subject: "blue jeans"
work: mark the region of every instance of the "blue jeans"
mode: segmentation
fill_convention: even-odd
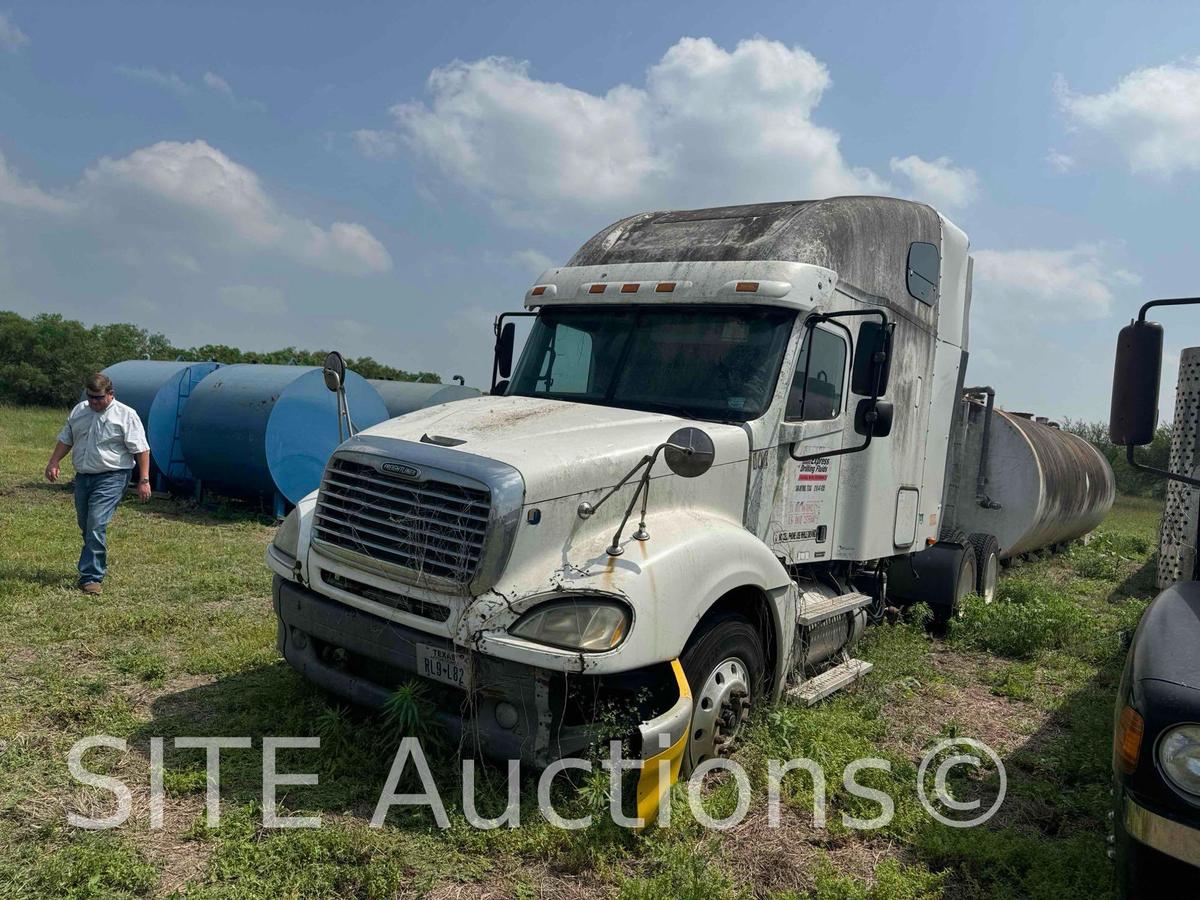
[[[101,581],[106,573],[106,528],[130,479],[130,469],[122,469],[94,474],[75,473],[74,496],[78,523],[84,542],[78,565],[81,584]]]

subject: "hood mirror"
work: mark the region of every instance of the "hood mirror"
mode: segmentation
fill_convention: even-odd
[[[355,434],[355,429],[351,418],[345,391],[345,385],[346,367],[344,357],[337,351],[330,351],[324,361],[322,373],[326,387],[336,395],[339,438],[339,443]]]
[[[621,535],[637,503],[641,498],[641,514],[638,529],[632,536],[636,541],[647,541],[650,536],[646,527],[646,519],[651,472],[660,453],[664,455],[668,467],[672,473],[684,478],[693,478],[704,474],[712,467],[715,457],[715,446],[710,436],[699,428],[685,427],[677,430],[663,443],[647,454],[612,488],[594,504],[584,501],[578,505],[577,514],[580,519],[587,520],[595,514],[596,510],[641,471],[641,476],[611,543],[605,550],[608,555],[614,557],[622,554],[624,549],[620,544]]]
[[[698,477],[706,473],[713,464],[715,456],[715,448],[711,437],[703,430],[693,427],[684,427],[676,431],[670,436],[664,449],[664,459],[673,473],[684,478]]]
[[[330,391],[336,393],[342,390],[345,380],[346,367],[344,359],[338,351],[332,351],[327,354],[323,366],[323,375],[325,384]]]

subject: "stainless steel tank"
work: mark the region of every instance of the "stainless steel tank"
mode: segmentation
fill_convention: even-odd
[[[455,384],[411,382],[379,379],[367,379],[377,391],[387,408],[389,417],[393,418],[420,409],[443,403],[480,396],[482,392],[476,388]]]
[[[944,507],[945,524],[967,534],[978,532],[996,535],[1003,559],[1077,539],[1094,529],[1107,514],[1115,498],[1115,479],[1107,460],[1085,439],[1025,415],[993,410],[982,480],[979,473],[987,412],[982,402],[965,401],[961,426],[955,446],[953,471]]]

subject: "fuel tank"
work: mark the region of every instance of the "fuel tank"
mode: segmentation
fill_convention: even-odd
[[[974,400],[965,400],[954,456],[954,469],[944,506],[945,526],[941,534],[956,529],[967,534],[977,532],[996,535],[1002,559],[1077,539],[1094,529],[1104,518],[1115,500],[1115,479],[1107,460],[1087,441],[1054,425],[1050,420],[1040,421],[1029,415],[992,410],[990,429],[985,429],[988,414],[984,404]]]
[[[366,379],[374,387],[387,407],[388,416],[392,418],[403,415],[413,411],[448,402],[480,396],[482,392],[477,388],[454,384],[409,382],[378,379]]]
[[[180,419],[183,453],[192,472],[205,485],[228,495],[250,497],[276,494],[293,504],[319,486],[324,466],[340,441],[336,397],[327,389],[320,367],[247,364],[234,364],[217,369],[195,387]],[[355,429],[365,428],[388,419],[387,409],[375,389],[357,374],[347,369],[344,389]]]
[[[120,401],[134,408],[142,422],[147,438],[156,482],[162,477],[179,486],[189,486],[193,477],[184,457],[180,435],[180,426],[183,410],[192,392],[202,379],[219,367],[217,362],[190,362],[134,359],[116,363],[101,371],[112,380],[116,395]]]

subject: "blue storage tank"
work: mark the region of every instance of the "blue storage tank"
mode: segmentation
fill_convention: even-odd
[[[426,383],[376,379],[368,379],[369,383],[377,390],[387,408],[389,417],[393,418],[420,409],[443,403],[480,396],[480,389],[456,384]]]
[[[164,489],[163,478],[179,486],[186,486],[193,480],[184,458],[180,437],[180,423],[182,412],[195,386],[205,377],[219,367],[219,363],[148,360],[127,360],[105,368],[102,372],[112,380],[116,398],[136,410],[143,423],[150,448],[153,477],[157,488]]]
[[[248,497],[274,495],[276,511],[282,511],[282,499],[294,504],[319,486],[324,467],[339,441],[336,395],[327,390],[320,367],[244,364],[224,366],[197,385],[183,412],[181,432],[184,455],[201,486],[234,496]],[[388,419],[387,409],[375,389],[358,374],[347,370],[345,382],[347,400],[356,431]]]

